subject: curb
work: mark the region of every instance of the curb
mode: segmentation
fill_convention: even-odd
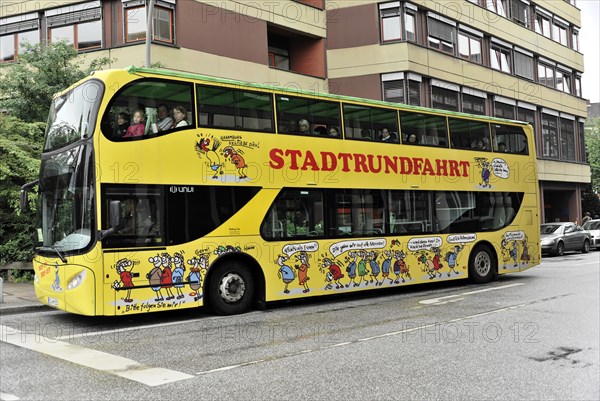
[[[24,313],[28,313],[44,311],[46,310],[49,311],[56,310],[46,305],[41,304],[39,305],[13,306],[5,306],[0,308],[0,316],[10,315]]]

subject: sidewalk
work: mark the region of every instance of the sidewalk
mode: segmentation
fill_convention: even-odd
[[[40,303],[36,298],[34,288],[33,282],[22,283],[18,283],[3,281],[2,284],[2,303],[0,303],[0,315],[4,315],[22,313],[37,311],[42,311],[46,309],[50,310],[50,308]]]

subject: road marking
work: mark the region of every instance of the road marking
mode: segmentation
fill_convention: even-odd
[[[20,400],[20,398],[16,396],[11,394],[5,393],[0,392],[0,400],[5,401],[15,401]]]
[[[67,361],[121,377],[150,386],[155,386],[187,379],[195,377],[184,373],[168,369],[145,366],[133,360],[103,352],[60,341],[33,333],[22,332],[7,326],[0,325],[0,341],[55,357]]]
[[[573,295],[573,293],[569,293],[547,298],[536,300],[501,308],[470,315],[460,317],[440,322],[438,322],[412,327],[392,332],[385,333],[378,335],[324,346],[312,349],[308,349],[295,352],[247,362],[239,364],[226,366],[196,373],[198,375],[205,375],[211,373],[215,373],[253,365],[264,362],[268,362],[282,359],[335,348],[362,343],[383,338],[394,336],[434,327],[441,325],[467,320],[489,315],[510,311],[523,307],[539,303]]]
[[[512,283],[514,284],[509,284],[501,286],[493,287],[472,291],[436,298],[423,300],[419,301],[420,304],[428,305],[437,304],[441,305],[450,302],[454,302],[458,300],[450,301],[446,301],[448,300],[468,295],[476,294],[491,291],[500,290],[523,285],[526,283]]]

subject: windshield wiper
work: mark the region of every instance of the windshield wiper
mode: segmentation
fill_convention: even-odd
[[[54,251],[58,256],[62,262],[66,264],[67,262],[67,260],[63,254],[54,246],[42,246],[37,248],[37,249],[48,250],[48,249]]]

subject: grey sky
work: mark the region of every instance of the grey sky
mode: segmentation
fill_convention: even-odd
[[[580,32],[580,42],[581,50],[584,55],[584,65],[585,71],[582,77],[582,85],[583,97],[594,103],[600,102],[600,31],[599,27],[600,17],[600,0],[577,0],[576,5],[581,11],[582,26]]]

